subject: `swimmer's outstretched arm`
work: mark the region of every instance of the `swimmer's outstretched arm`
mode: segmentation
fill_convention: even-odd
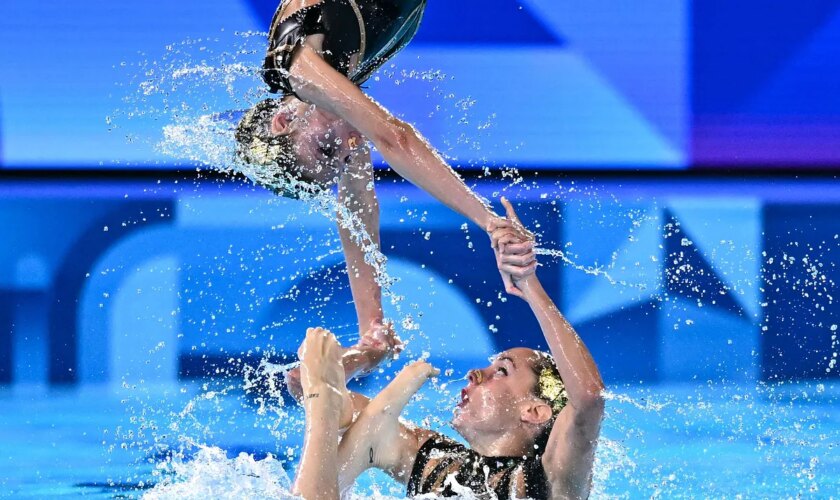
[[[338,194],[339,200],[338,227],[346,262],[351,291],[356,310],[360,336],[360,342],[346,350],[342,358],[346,382],[360,373],[370,372],[389,355],[399,351],[402,346],[391,325],[385,323],[381,302],[381,288],[377,281],[377,270],[366,260],[366,256],[373,253],[368,246],[374,245],[377,252],[379,245],[379,204],[373,184],[373,174],[370,162],[370,152],[366,147],[360,152],[355,153],[339,181]],[[299,368],[294,368],[286,377],[287,387],[296,400],[301,401],[302,393]],[[359,394],[350,393],[351,410],[345,410],[344,415],[361,412],[369,399]],[[360,238],[351,231],[351,227],[357,231],[362,228],[368,237]],[[350,423],[343,420],[342,429]]]
[[[604,413],[603,382],[593,358],[581,339],[545,291],[536,275],[532,265],[533,254],[519,249],[526,248],[528,244],[506,243],[503,237],[499,246],[499,265],[502,272],[510,273],[516,286],[530,306],[539,323],[566,389],[569,403],[558,415],[552,427],[542,462],[545,472],[555,492],[571,497],[588,496],[595,449]],[[509,220],[519,223],[513,208],[507,200],[503,200]]]
[[[371,264],[366,261],[366,256],[379,251],[380,245],[379,203],[373,184],[373,175],[369,149],[365,146],[361,152],[354,153],[345,171],[340,178],[338,188],[339,211],[337,219],[342,246],[344,251],[351,290],[360,329],[362,334],[374,324],[381,325],[384,319],[381,301],[381,288],[376,279],[377,272]],[[360,234],[353,235],[350,228],[364,231],[369,238],[362,238]],[[354,215],[359,219],[356,225],[351,219]]]
[[[346,120],[374,143],[388,164],[399,174],[487,231],[490,223],[500,218],[470,190],[455,172],[412,126],[397,118],[366,95],[346,77],[334,69],[312,48],[303,44],[295,52],[290,71],[291,76],[289,80],[297,96],[307,102],[320,106]]]

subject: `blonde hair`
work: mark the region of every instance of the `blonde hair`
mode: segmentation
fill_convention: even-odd
[[[243,173],[257,183],[266,187],[283,196],[299,199],[303,194],[312,193],[320,189],[316,182],[299,167],[297,160],[297,148],[291,136],[287,134],[281,135],[272,134],[270,130],[271,122],[276,113],[280,111],[285,103],[281,100],[269,98],[259,102],[249,110],[245,114],[238,124],[235,133],[237,145],[237,157],[245,164],[247,171]]]

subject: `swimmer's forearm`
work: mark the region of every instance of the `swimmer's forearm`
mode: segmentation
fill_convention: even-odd
[[[378,252],[380,247],[379,228],[379,205],[375,190],[367,183],[368,176],[358,179],[351,179],[349,174],[344,174],[339,185],[339,203],[357,216],[368,238],[353,235],[350,222],[339,217],[339,233],[346,261],[351,292],[356,310],[360,333],[364,333],[374,323],[381,324],[384,319],[381,301],[381,288],[376,279],[377,270],[365,260],[366,252],[363,246],[373,244],[376,248],[368,248],[372,252]],[[354,228],[358,231],[362,228]]]
[[[599,371],[591,355],[582,340],[545,291],[535,274],[525,279],[521,287],[524,297],[531,307],[540,325],[565,385],[569,399],[572,405],[578,408],[591,404],[601,404],[604,386]]]
[[[304,395],[304,405],[306,417],[305,443],[294,488],[297,493],[307,500],[339,500],[337,454],[338,456],[338,421],[341,409],[341,397],[331,388],[323,384],[309,389],[309,393]]]
[[[486,231],[491,221],[497,217],[490,207],[479,198],[464,182],[461,178],[416,130],[406,123],[393,119],[387,126],[391,128],[390,136],[386,133],[377,145],[383,157],[393,170],[449,207],[462,215]]]

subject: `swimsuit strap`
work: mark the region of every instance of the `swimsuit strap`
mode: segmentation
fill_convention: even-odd
[[[449,467],[456,457],[456,451],[462,451],[466,448],[458,443],[439,435],[435,435],[427,440],[420,448],[417,453],[407,487],[407,495],[411,496],[419,494],[427,488],[431,486],[431,480],[436,478],[444,469],[440,466],[445,462],[449,462],[445,465]],[[431,473],[426,476],[425,481],[423,481],[423,473],[430,459],[433,452],[453,452],[446,455],[435,467]]]
[[[280,21],[280,8],[275,14],[269,34],[269,49],[266,54],[263,66],[262,76],[271,93],[294,94],[288,79],[288,71],[293,51],[304,41],[307,36],[325,31],[321,10],[323,2],[301,9]]]

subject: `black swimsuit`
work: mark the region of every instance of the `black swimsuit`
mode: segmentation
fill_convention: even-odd
[[[301,9],[280,22],[282,3],[275,13],[269,34],[269,45],[263,68],[263,79],[269,86],[272,93],[293,93],[288,81],[289,69],[293,52],[309,35],[324,34],[323,57],[327,63],[346,76],[356,85],[361,85],[374,72],[410,42],[418,30],[426,4],[426,0],[323,0],[318,4]],[[354,55],[359,55],[354,68],[351,63]]]
[[[459,443],[442,436],[435,436],[426,441],[417,453],[405,494],[409,497],[430,493],[446,497],[454,496],[458,494],[446,478],[451,477],[461,486],[469,488],[479,499],[489,499],[508,500],[512,498],[511,485],[514,473],[519,469],[522,471],[525,488],[525,497],[536,500],[549,499],[549,486],[541,462],[536,457],[485,457]],[[424,478],[424,472],[431,461],[436,462]]]

